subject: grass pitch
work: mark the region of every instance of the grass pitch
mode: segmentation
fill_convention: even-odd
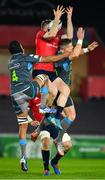
[[[61,175],[58,176],[54,174],[52,167],[50,167],[50,169],[51,175],[47,177],[43,176],[43,169],[42,160],[34,159],[29,159],[28,162],[29,169],[28,173],[21,171],[20,168],[19,160],[18,159],[6,158],[1,158],[0,161],[0,179],[37,179],[35,180],[40,179],[105,179],[105,159],[66,159],[66,158],[61,160],[60,163]]]

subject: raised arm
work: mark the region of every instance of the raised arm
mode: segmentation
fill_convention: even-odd
[[[67,37],[68,39],[72,39],[73,37],[73,28],[72,19],[73,7],[68,6],[70,7],[66,8],[67,18]]]
[[[78,28],[77,35],[78,40],[76,45],[72,51],[69,57],[69,59],[73,59],[78,57],[80,55],[82,47],[83,39],[84,39],[84,35],[85,31],[84,32],[83,28]]]
[[[73,7],[68,6],[70,7],[66,8],[65,12],[67,13],[67,31],[65,35],[64,33],[61,37],[61,39],[66,39],[64,38],[72,39],[73,37],[73,28],[72,19]]]
[[[52,23],[52,25],[50,31],[48,31],[44,34],[43,38],[47,39],[50,38],[55,37],[57,34],[59,30],[59,24],[61,16],[65,13],[65,8],[62,7],[64,6],[59,6],[58,4],[57,9],[56,11],[55,9],[53,10],[55,18],[54,19],[51,23]]]

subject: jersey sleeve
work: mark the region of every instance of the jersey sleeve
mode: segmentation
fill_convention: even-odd
[[[41,62],[41,58],[42,56],[31,54],[29,56],[30,60],[32,63],[36,63]]]
[[[46,32],[42,30],[38,32],[36,36],[36,41],[38,39],[42,39],[44,35]]]
[[[41,62],[41,56],[32,54],[28,55],[27,55],[25,59],[26,62],[29,63],[33,64],[36,63]]]

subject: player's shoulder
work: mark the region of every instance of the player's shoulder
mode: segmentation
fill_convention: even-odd
[[[36,35],[36,38],[42,37],[46,32],[43,30],[39,30]]]

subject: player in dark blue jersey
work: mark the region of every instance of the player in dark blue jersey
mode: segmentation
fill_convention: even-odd
[[[62,56],[63,55],[53,56],[42,57],[35,55],[26,55],[24,54],[24,50],[22,46],[17,40],[13,41],[9,44],[9,50],[12,56],[8,64],[8,66],[10,77],[10,93],[13,105],[17,118],[17,119],[19,126],[19,142],[21,149],[21,162],[20,160],[22,170],[25,171],[27,171],[28,170],[26,157],[26,143],[27,145],[26,136],[28,125],[29,120],[30,122],[30,117],[28,116],[29,106],[28,101],[36,97],[40,89],[45,83],[48,79],[48,76],[46,75],[45,74],[36,76],[35,79],[32,80],[32,74],[31,70],[32,70],[33,63],[40,62],[47,62],[56,61],[68,56],[70,54],[67,52]]]
[[[62,139],[63,135],[71,125],[75,119],[76,115],[76,113],[73,101],[71,97],[69,96],[68,100],[67,101],[66,105],[63,112],[64,118],[62,121],[61,126],[62,124],[63,129],[61,132],[60,130],[57,138],[56,141],[58,145],[59,151],[61,155],[64,155],[63,148],[62,146],[61,151],[60,150],[59,145],[61,148],[61,143],[60,143]],[[57,74],[70,88],[71,84],[72,68],[72,60],[76,60],[74,58],[70,57],[69,58],[65,58],[60,61],[55,63],[56,70],[57,72]],[[67,39],[62,39],[61,42],[59,54],[64,52],[65,49],[66,51],[69,47],[71,43],[72,44],[71,40]],[[88,52],[93,51],[98,45],[98,43],[96,42],[91,43],[87,48],[85,48],[81,49],[80,55],[81,55]]]

